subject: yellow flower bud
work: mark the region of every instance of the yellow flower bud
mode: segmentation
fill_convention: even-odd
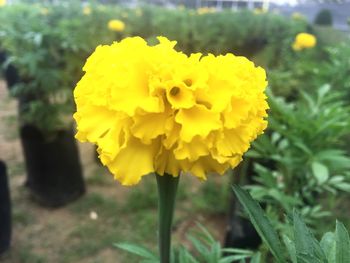
[[[108,23],[108,28],[112,31],[120,32],[124,30],[125,28],[125,23],[123,21],[115,19],[116,20],[110,20]]]
[[[312,48],[316,45],[317,41],[316,37],[314,35],[306,33],[299,33],[296,37],[292,47],[295,51],[299,51],[299,50]]]

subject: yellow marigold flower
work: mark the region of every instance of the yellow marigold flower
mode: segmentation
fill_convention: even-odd
[[[0,0],[0,7],[5,6],[7,2],[6,0]]]
[[[267,10],[263,8],[255,8],[253,12],[254,12],[255,16],[256,15],[267,13]]]
[[[316,45],[317,41],[316,37],[314,35],[306,33],[299,33],[296,37],[294,42],[292,46],[293,49],[297,51],[304,49],[312,48]]]
[[[74,116],[77,126],[76,138],[82,142],[88,141],[97,145],[100,159],[123,185],[133,185],[139,182],[142,176],[154,172],[162,175],[166,173],[176,176],[181,172],[188,172],[204,180],[208,172],[224,173],[228,168],[237,166],[253,140],[267,127],[266,119],[268,106],[264,92],[267,84],[265,71],[245,58],[228,54],[224,56],[193,54],[188,56],[174,49],[175,43],[163,37],[158,38],[161,43],[150,47],[141,37],[131,37],[109,45],[99,46],[88,59],[83,69],[85,74],[75,87],[74,94],[77,110]]]
[[[40,13],[45,16],[49,14],[49,9],[45,7],[44,7],[40,9]]]
[[[293,12],[292,15],[292,19],[297,20],[304,20],[305,18],[301,13],[297,12]]]
[[[115,19],[116,20],[110,20],[108,23],[108,27],[111,31],[115,31],[120,32],[124,30],[125,28],[125,23],[123,21]]]
[[[90,15],[92,11],[91,7],[89,6],[85,6],[83,9],[83,14],[86,15]]]
[[[202,7],[197,9],[197,13],[200,15],[211,13],[215,13],[216,12],[216,8]]]

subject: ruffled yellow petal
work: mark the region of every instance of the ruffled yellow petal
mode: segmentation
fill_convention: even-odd
[[[133,119],[134,123],[131,127],[131,131],[134,136],[140,139],[141,139],[142,142],[146,144],[150,144],[152,139],[156,138],[156,137],[165,133],[166,131],[165,123],[166,123],[168,118],[170,118],[170,112],[166,111],[168,112],[156,113],[152,113],[136,115]]]
[[[96,106],[89,107],[85,107],[78,112],[73,115],[74,119],[79,123],[77,128],[79,132],[76,138],[82,141],[87,141],[95,143],[102,136],[115,124],[116,120],[116,113],[105,108]],[[90,117],[89,118],[81,117],[85,115]]]
[[[197,105],[190,109],[181,109],[176,116],[175,119],[176,122],[182,125],[180,133],[180,139],[186,142],[190,142],[193,138],[193,137],[197,135],[202,137],[206,137],[211,131],[217,130],[221,128],[220,114],[209,110],[205,106],[201,105]]]
[[[122,185],[135,185],[140,181],[141,177],[147,174],[154,172],[155,168],[154,169],[155,156],[159,148],[159,141],[154,141],[152,144],[148,145],[143,144],[140,140],[131,137],[124,148],[119,151],[119,152],[113,161],[107,164],[107,166],[116,179],[121,182]]]
[[[187,159],[190,161],[194,161],[198,159],[199,157],[208,155],[209,154],[209,150],[211,147],[209,138],[208,141],[203,141],[199,136],[195,136],[192,140],[192,141],[188,143],[183,141],[179,142],[179,143],[178,147],[174,150],[174,152],[176,159],[180,160]]]
[[[120,116],[120,117],[113,127],[104,135],[97,141],[99,157],[104,165],[105,165],[112,161],[122,148],[126,147],[126,145],[130,137],[130,134],[128,128],[132,123],[131,119],[125,118],[124,116]]]
[[[224,122],[224,127],[229,129],[238,127],[245,119],[247,119],[251,109],[254,105],[248,101],[247,100],[233,97],[231,101],[230,107],[226,108],[227,109],[223,112]]]

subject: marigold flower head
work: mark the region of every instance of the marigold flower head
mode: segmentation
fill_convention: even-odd
[[[210,7],[212,8],[206,7],[202,7],[197,9],[197,13],[200,15],[211,13],[215,13],[216,12],[216,8]]]
[[[83,69],[85,74],[75,87],[74,94],[77,110],[74,115],[77,125],[76,138],[82,142],[88,141],[97,145],[100,159],[123,185],[132,185],[138,183],[143,175],[155,172],[161,175],[167,173],[177,177],[182,170],[205,180],[207,172],[223,174],[228,168],[237,166],[253,140],[262,133],[267,124],[265,119],[268,106],[264,92],[267,84],[265,71],[245,58],[228,54],[224,56],[193,54],[188,56],[174,49],[175,43],[163,37],[158,38],[161,43],[150,47],[141,37],[131,37],[109,45],[99,46],[88,59]]]
[[[111,19],[108,23],[108,28],[112,31],[120,32],[124,30],[125,28],[125,23],[123,21],[116,19],[112,20]]]
[[[92,11],[91,7],[89,6],[85,6],[83,9],[83,14],[86,15],[90,15]]]
[[[254,12],[255,15],[258,15],[267,13],[267,10],[263,8],[255,8],[253,12]]]
[[[40,13],[45,16],[49,14],[49,9],[45,7],[44,7],[40,9]]]
[[[312,48],[316,45],[317,41],[316,37],[314,35],[306,33],[299,33],[296,37],[292,47],[295,51],[298,51],[304,49]]]
[[[291,19],[298,20],[305,20],[305,16],[302,14],[298,12],[293,12],[291,17],[293,18]]]

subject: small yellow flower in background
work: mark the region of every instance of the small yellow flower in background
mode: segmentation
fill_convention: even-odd
[[[136,16],[141,17],[143,14],[142,9],[138,8],[135,10],[135,12]]]
[[[110,20],[108,23],[108,28],[112,31],[120,32],[124,30],[125,28],[125,23],[123,21],[115,19],[116,20]]]
[[[0,7],[4,6],[8,3],[7,2],[6,0],[0,0]]]
[[[163,37],[158,38],[160,43],[151,47],[141,37],[131,37],[110,45],[99,46],[89,58],[83,68],[85,74],[74,89],[74,96],[77,108],[74,118],[77,124],[76,138],[82,142],[88,141],[97,145],[100,160],[123,185],[136,185],[144,175],[155,172],[160,175],[169,174],[176,176],[181,172],[188,172],[204,180],[208,172],[223,174],[228,168],[237,166],[252,142],[267,126],[266,119],[268,106],[264,92],[267,85],[265,71],[244,57],[235,56],[231,54],[221,56],[194,54],[188,56],[174,49],[175,43]]]
[[[314,35],[306,33],[299,33],[296,37],[294,42],[292,46],[293,50],[298,51],[303,49],[307,49],[312,48],[316,45],[317,41],[316,37]]]
[[[45,7],[44,7],[40,9],[40,13],[45,16],[49,14],[49,9]]]
[[[83,14],[86,15],[90,15],[92,12],[92,10],[90,6],[85,6],[83,9]]]
[[[253,12],[255,12],[253,13],[257,15],[267,13],[267,10],[262,8],[255,8]]]
[[[293,18],[291,19],[298,20],[305,20],[304,14],[303,16],[302,14],[298,12],[293,12],[291,17]]]
[[[213,8],[206,7],[202,7],[197,9],[197,13],[200,15],[211,13],[215,13],[216,12],[216,8],[211,7]]]
[[[177,9],[178,7],[178,10],[185,10],[186,9],[184,5],[183,4],[179,4],[181,5],[178,5]]]

